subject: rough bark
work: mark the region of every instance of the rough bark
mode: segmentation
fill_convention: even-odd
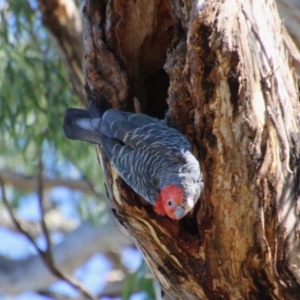
[[[168,116],[190,140],[194,148],[194,153],[199,159],[204,177],[204,189],[194,212],[179,222],[158,216],[119,178],[99,149],[99,155],[106,179],[106,185],[115,216],[134,238],[150,268],[166,293],[174,299],[298,299],[300,294],[299,227],[299,111],[298,87],[292,58],[282,36],[283,28],[273,1],[235,0],[197,2],[173,0],[130,1],[126,0],[106,1],[88,0],[83,7],[85,18],[84,41],[85,46],[84,69],[88,97],[102,107],[116,107],[132,111],[136,106],[132,98],[137,97],[142,112],[158,117],[163,117],[165,108],[169,110]]]

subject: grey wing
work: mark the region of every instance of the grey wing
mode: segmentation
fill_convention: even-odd
[[[143,114],[134,114],[129,112],[125,112],[113,109],[111,109],[106,111],[102,118],[101,131],[104,134],[110,137],[119,138],[117,139],[123,140],[124,132],[132,131],[138,128],[142,128],[147,125],[153,123],[159,122],[159,120],[148,116]]]
[[[120,146],[115,148],[114,155],[112,161],[115,167],[118,171],[120,175],[128,185],[132,187],[134,191],[140,195],[147,201],[152,204],[155,204],[155,199],[160,189],[160,184],[158,175],[159,173],[159,168],[167,167],[166,166],[167,163],[164,156],[154,154],[149,151],[134,150],[129,146]]]
[[[140,140],[145,140],[146,143],[151,141],[153,143],[160,143],[164,145],[168,150],[174,151],[178,151],[178,149],[182,149],[185,151],[190,150],[190,144],[186,137],[182,134],[176,129],[168,126],[165,120],[160,120],[148,116],[143,114],[135,114],[130,116],[129,123],[133,125],[142,129],[142,132],[138,132],[141,137]],[[135,137],[135,134],[132,134],[133,138]]]
[[[115,138],[130,146],[135,149],[146,149],[150,144],[154,145],[155,144],[158,150],[165,151],[169,150],[177,152],[181,149],[185,151],[190,150],[190,143],[179,131],[166,125],[165,121],[162,121],[143,114],[134,114],[126,112],[122,112],[117,110],[108,110],[103,117],[101,132],[105,135]]]
[[[190,151],[191,147],[189,142],[187,138],[176,129],[163,124],[164,123],[157,123],[155,124],[150,124],[143,127],[143,130],[161,142],[170,151],[174,152],[178,152],[181,150],[186,151]]]
[[[115,134],[116,138],[120,140],[127,145],[129,145],[134,149],[139,149],[146,150],[151,144],[151,147],[155,147],[156,151],[166,152],[167,151],[177,152],[186,151],[190,151],[191,149],[189,141],[187,140],[185,136],[175,129],[158,123],[152,123],[140,128],[133,129],[131,130],[124,127],[119,127]]]

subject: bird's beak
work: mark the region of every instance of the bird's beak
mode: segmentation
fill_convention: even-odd
[[[183,205],[178,205],[175,211],[175,216],[177,220],[181,219],[182,218],[187,214],[189,210],[186,210],[186,207]]]
[[[188,199],[184,204],[184,206],[185,210],[189,211],[194,207],[194,203],[192,199]]]

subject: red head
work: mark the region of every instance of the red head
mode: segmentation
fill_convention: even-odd
[[[168,185],[162,189],[157,197],[156,202],[154,205],[154,211],[159,215],[163,215],[168,214],[166,215],[172,219],[173,219],[177,220],[182,218],[187,212],[183,204],[184,199],[183,190],[180,188],[174,185]]]

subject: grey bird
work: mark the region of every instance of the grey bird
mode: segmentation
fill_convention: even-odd
[[[106,155],[125,182],[137,193],[153,206],[155,212],[159,215],[166,215],[172,219],[178,220],[184,217],[195,205],[203,188],[202,178],[199,163],[192,153],[189,141],[176,129],[168,126],[165,120],[161,120],[142,114],[135,114],[114,109],[110,109],[101,114],[92,103],[88,111],[79,109],[71,108],[66,111],[63,128],[67,138],[81,140],[97,144],[101,144]]]

